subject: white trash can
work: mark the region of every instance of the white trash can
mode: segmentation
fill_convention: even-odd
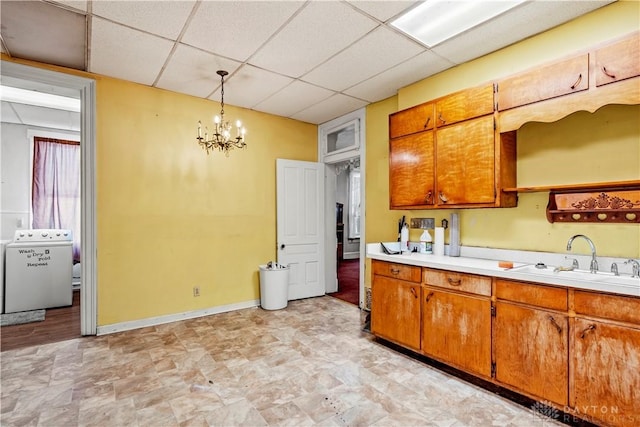
[[[260,265],[260,291],[261,307],[266,310],[276,310],[286,308],[288,303],[288,289],[289,267],[272,262],[267,265]]]

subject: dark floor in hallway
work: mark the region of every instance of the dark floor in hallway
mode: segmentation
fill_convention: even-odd
[[[338,277],[338,291],[334,293],[329,293],[328,295],[345,301],[353,304],[359,306],[359,259],[348,259],[339,262],[337,275]]]

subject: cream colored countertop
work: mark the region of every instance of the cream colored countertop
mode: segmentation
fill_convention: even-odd
[[[608,272],[612,262],[618,263],[621,269],[626,267],[623,259],[607,258],[603,257],[599,262],[602,270],[595,274],[591,274],[585,270],[555,272],[553,267],[570,265],[571,257],[580,260],[581,269],[588,265],[588,258],[583,255],[544,253],[520,251],[498,250],[483,248],[463,248],[460,257],[441,256],[429,254],[411,253],[406,253],[395,255],[388,255],[383,252],[380,243],[369,243],[367,247],[367,257],[373,259],[417,266],[524,281],[569,287],[586,290],[620,294],[640,297],[640,278],[633,278],[622,270],[619,277]],[[534,265],[539,262],[545,262],[549,267],[543,271],[525,267]],[[509,269],[501,268],[497,265],[500,260],[513,262],[514,267]],[[523,267],[529,271],[519,271]],[[568,265],[566,256],[570,256]]]

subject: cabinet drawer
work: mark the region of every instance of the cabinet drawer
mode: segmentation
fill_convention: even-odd
[[[480,87],[464,90],[445,97],[436,102],[436,126],[439,127],[450,125],[465,120],[490,114],[494,111],[494,92],[493,85],[489,84]]]
[[[491,278],[489,277],[469,274],[438,270],[427,269],[425,268],[423,272],[423,282],[428,285],[457,290],[470,293],[487,296],[491,296]]]
[[[385,262],[384,261],[372,260],[372,266],[373,274],[412,282],[419,283],[421,279],[421,268],[416,266]]]
[[[568,309],[568,296],[567,289],[542,285],[498,279],[496,279],[496,295],[497,299],[506,300],[554,310],[565,311]]]
[[[640,75],[640,32],[631,37],[595,51],[596,73],[596,86],[600,86]]]
[[[591,316],[632,323],[640,326],[640,298],[597,293],[582,291],[575,291],[574,296],[574,309],[576,313]]]
[[[426,103],[404,110],[400,111],[389,116],[389,136],[391,139],[427,130],[433,129],[434,125],[434,107],[433,103]]]
[[[588,73],[589,58],[586,54],[574,58],[534,69],[503,80],[499,82],[497,94],[498,101],[497,105],[499,112],[512,108],[588,89],[589,84]]]

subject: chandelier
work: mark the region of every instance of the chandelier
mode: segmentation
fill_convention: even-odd
[[[232,136],[232,126],[229,121],[225,121],[224,112],[224,77],[228,75],[228,71],[218,70],[217,73],[221,78],[221,109],[220,116],[215,116],[214,121],[215,127],[213,132],[209,138],[208,128],[206,126],[204,132],[204,138],[202,135],[202,125],[200,120],[198,123],[198,133],[197,140],[200,145],[208,154],[215,149],[224,152],[227,157],[232,149],[237,148],[246,148],[245,135],[246,131],[239,120],[236,123],[235,136]]]

